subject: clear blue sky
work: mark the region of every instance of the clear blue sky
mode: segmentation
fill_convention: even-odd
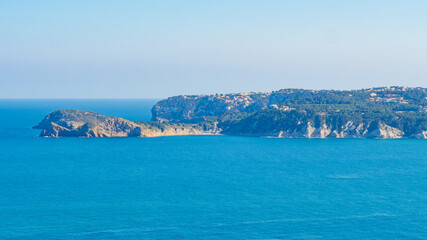
[[[278,90],[284,88],[339,89],[367,88],[373,86],[401,85],[427,87],[427,1],[359,0],[355,1],[301,0],[288,1],[282,0],[257,1],[245,0],[180,0],[120,1],[98,0],[48,1],[44,0],[12,1],[0,1],[0,98],[160,98],[181,94],[219,93]]]

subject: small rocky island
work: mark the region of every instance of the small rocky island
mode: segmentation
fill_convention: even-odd
[[[427,138],[427,88],[392,87],[385,87],[348,91],[322,90],[285,89],[268,93],[253,92],[249,93],[181,96],[170,97],[157,103],[152,109],[152,119],[148,122],[133,122],[121,118],[105,116],[97,113],[79,110],[58,110],[48,115],[34,128],[42,129],[40,136],[57,137],[149,137],[183,135],[215,135],[220,134],[231,135],[294,138]]]

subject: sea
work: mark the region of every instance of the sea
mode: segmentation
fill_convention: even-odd
[[[38,137],[40,130],[32,129],[44,116],[57,109],[82,109],[133,120],[150,120],[150,109],[158,100],[87,100],[0,100],[0,239],[4,240],[147,239],[383,239],[427,239],[427,141],[414,139],[286,139],[228,136],[182,136],[147,138],[50,138]]]

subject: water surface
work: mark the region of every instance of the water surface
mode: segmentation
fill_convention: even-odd
[[[147,138],[38,138],[39,130],[30,129],[50,112],[60,108],[77,108],[126,118],[132,120],[149,120],[151,107],[156,100],[0,100],[0,239],[238,239],[427,239],[427,141],[412,139],[387,140],[349,139],[284,139],[214,136],[190,136]]]

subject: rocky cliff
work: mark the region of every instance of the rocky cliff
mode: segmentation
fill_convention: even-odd
[[[249,118],[244,121],[238,123],[222,131],[226,134],[233,135],[256,136],[287,138],[380,138],[384,139],[391,138],[400,138],[405,137],[405,133],[401,130],[377,121],[366,123],[355,123],[351,121],[346,122],[343,126],[337,127],[332,124],[328,124],[325,122],[318,124],[312,121],[299,121],[294,124],[289,125],[285,125],[280,122],[280,120],[270,119],[257,119]],[[413,138],[425,138],[424,135],[411,136]]]

